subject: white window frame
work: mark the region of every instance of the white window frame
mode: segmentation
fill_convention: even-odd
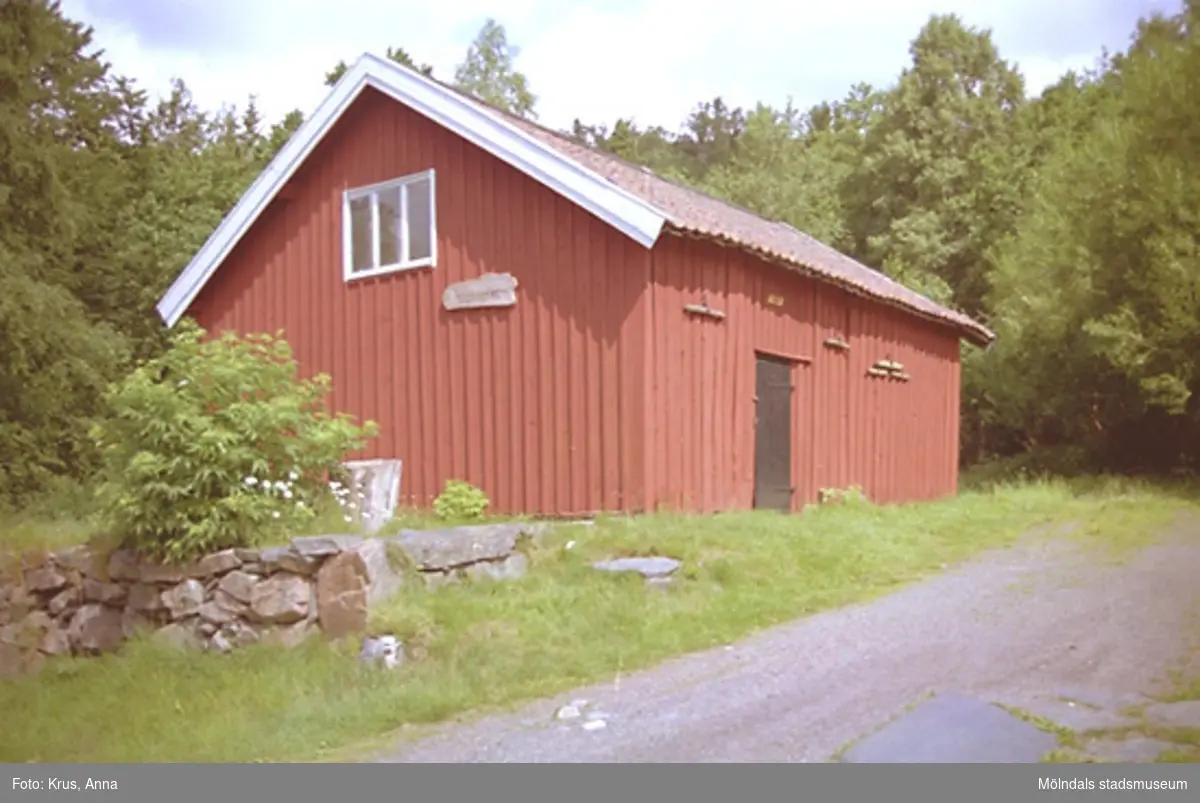
[[[345,282],[425,267],[436,267],[437,253],[437,214],[435,169],[429,169],[421,172],[367,186],[354,188],[343,193],[343,274]],[[400,260],[394,264],[380,265],[380,238],[378,193],[398,188],[428,180],[430,191],[430,255],[419,259],[406,259],[404,253],[400,253]],[[366,197],[371,198],[372,248],[374,267],[358,271],[353,271],[353,224],[351,212],[351,202]],[[408,225],[408,193],[401,191],[400,211],[401,233],[397,248],[402,252],[409,248]]]

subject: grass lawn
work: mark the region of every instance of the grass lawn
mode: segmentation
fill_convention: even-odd
[[[428,653],[395,673],[363,672],[353,659],[354,648],[313,643],[291,652],[258,647],[228,656],[182,655],[146,642],[131,643],[119,654],[99,659],[54,661],[37,677],[0,684],[0,705],[7,726],[0,728],[0,762],[69,762],[321,760],[410,724],[437,722],[461,713],[511,705],[647,666],[674,655],[730,642],[759,628],[884,593],[988,548],[1004,546],[1042,524],[1077,521],[1073,536],[1121,552],[1142,544],[1183,510],[1196,508],[1188,494],[1170,488],[1113,481],[1085,484],[1047,482],[963,492],[957,499],[922,505],[879,507],[864,505],[828,506],[793,516],[756,512],[701,517],[663,514],[601,520],[595,527],[562,527],[532,552],[529,576],[520,582],[466,584],[429,593],[412,587],[373,613],[374,624]],[[635,578],[609,576],[588,568],[594,558],[633,553],[670,555],[685,561],[684,577],[668,590],[649,588]]]

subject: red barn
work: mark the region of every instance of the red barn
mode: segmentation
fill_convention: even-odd
[[[929,499],[956,492],[961,339],[986,347],[994,337],[983,325],[938,305],[794,229],[674,183],[524,120],[513,118],[401,66],[367,55],[353,66],[232,210],[162,299],[158,311],[169,326],[189,314],[210,331],[284,331],[304,372],[332,375],[335,408],[380,422],[381,434],[360,457],[403,460],[402,503],[427,506],[449,479],[464,479],[484,489],[502,513],[562,514],[671,508],[699,511],[761,507],[791,510],[817,500],[821,489],[860,486],[879,503]]]

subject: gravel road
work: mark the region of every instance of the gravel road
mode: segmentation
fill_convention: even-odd
[[[865,604],[834,610],[765,631],[737,644],[692,655],[501,715],[450,725],[418,741],[400,742],[376,762],[827,762],[842,746],[876,729],[930,693],[954,690],[993,700],[1043,693],[1060,688],[1084,689],[1103,694],[1154,693],[1163,689],[1165,674],[1195,647],[1200,599],[1200,523],[1180,526],[1120,566],[1061,540],[1034,538],[1011,549],[992,552],[922,583]],[[591,731],[553,719],[557,707],[583,698],[603,712],[605,727]]]

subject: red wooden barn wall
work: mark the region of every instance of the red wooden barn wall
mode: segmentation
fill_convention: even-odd
[[[748,508],[753,500],[755,351],[795,358],[792,456],[796,506],[816,501],[819,488],[861,485],[878,502],[925,499],[953,493],[956,485],[959,375],[957,337],[946,329],[800,276],[735,249],[666,234],[650,253],[562,197],[398,103],[368,89],[331,131],[221,267],[188,311],[209,331],[285,331],[305,374],[330,373],[334,383],[333,407],[381,423],[381,434],[361,456],[403,459],[402,502],[426,507],[451,477],[484,487],[497,511],[560,514],[666,506],[698,510]],[[344,190],[433,168],[437,171],[438,266],[345,283],[342,277],[341,207]],[[440,304],[445,285],[487,272],[511,272],[520,282],[515,308],[446,312]],[[901,361],[913,378],[907,383],[866,377],[867,367],[884,357]],[[728,316],[722,321],[686,315],[683,305],[705,301]],[[834,334],[849,339],[850,352],[830,350],[821,343]],[[782,307],[766,303],[771,295],[784,298]]]
[[[709,511],[751,507],[754,487],[755,352],[793,359],[792,485],[797,486],[793,507],[817,501],[820,489],[858,486],[879,503],[930,499],[956,492],[959,409],[959,345],[953,331],[770,264],[746,252],[707,241],[667,235],[653,250],[650,341],[648,345],[647,498],[652,506]],[[882,358],[900,361],[912,378],[909,382],[869,377],[866,370]],[[685,314],[684,305],[705,303],[726,314],[723,320]],[[823,345],[832,336],[850,343],[848,352]]]
[[[487,490],[495,511],[561,513],[642,508],[644,401],[641,383],[650,253],[583,210],[490,155],[383,95],[368,89],[320,143],[274,204],[246,235],[189,310],[208,331],[284,331],[304,371],[332,375],[334,407],[380,423],[381,434],[360,457],[403,458],[402,502],[427,506],[449,478],[464,479]],[[342,272],[341,216],[343,191],[432,168],[436,168],[438,266],[345,283]],[[520,283],[515,308],[446,312],[440,302],[445,285],[490,272],[512,272]]]

